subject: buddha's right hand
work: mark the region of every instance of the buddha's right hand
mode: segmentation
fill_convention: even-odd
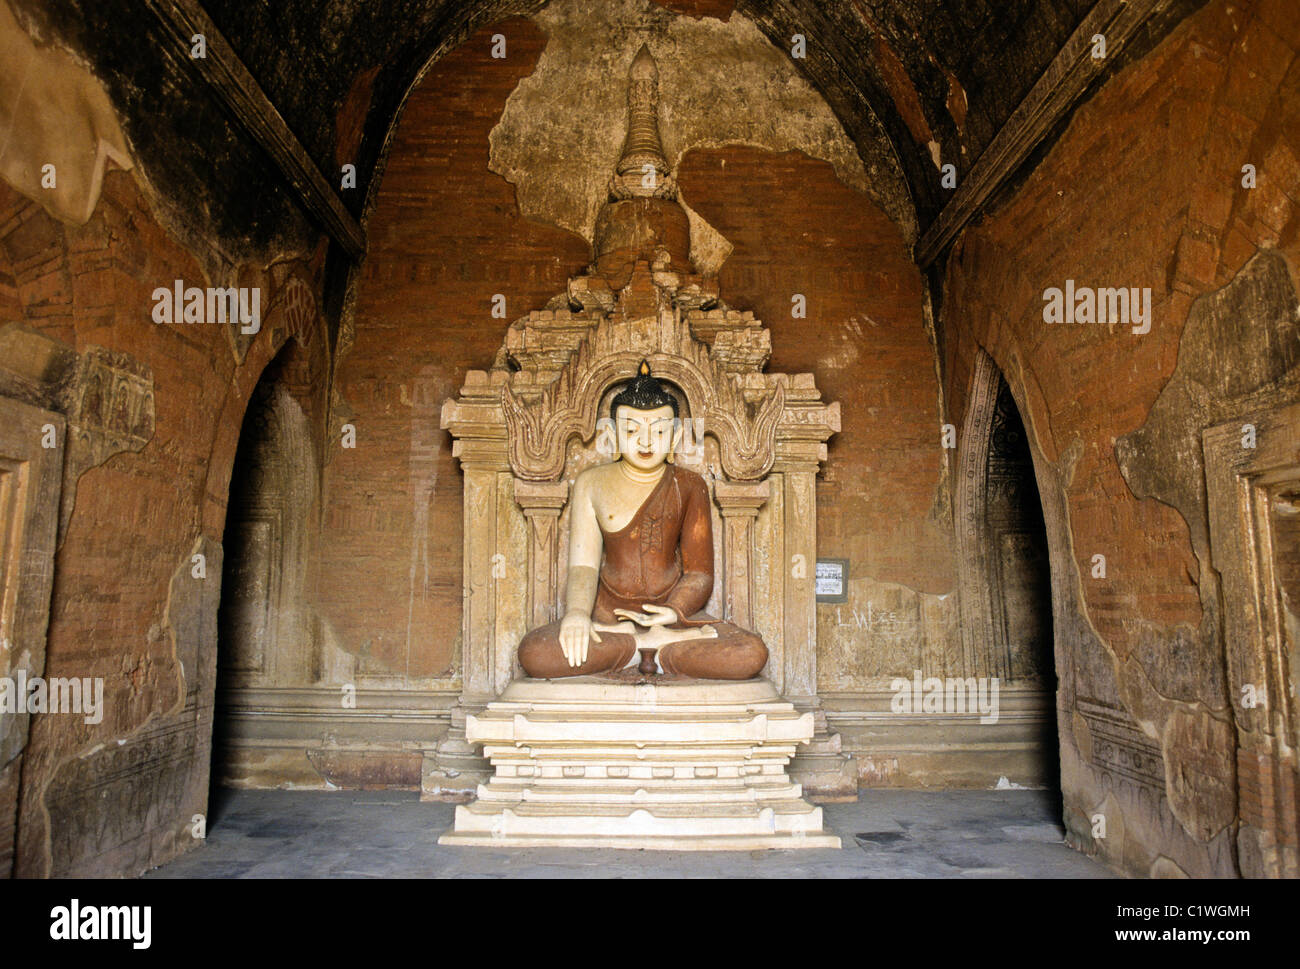
[[[561,622],[559,636],[560,644],[564,657],[571,667],[578,667],[586,663],[590,641],[601,642],[599,634],[594,630],[590,616],[582,613],[568,613]]]

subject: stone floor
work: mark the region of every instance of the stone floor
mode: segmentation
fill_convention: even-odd
[[[415,792],[221,791],[214,794],[206,844],[145,877],[198,878],[356,877],[583,878],[705,877],[793,878],[1101,878],[1116,877],[1107,868],[1064,845],[1057,800],[1047,791],[1020,790],[927,792],[892,790],[864,790],[856,803],[824,805],[827,826],[844,840],[842,850],[787,850],[744,852],[656,852],[603,849],[493,849],[439,846],[435,839],[452,824],[453,805],[420,802]]]

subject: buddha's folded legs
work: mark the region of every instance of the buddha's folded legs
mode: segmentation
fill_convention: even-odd
[[[669,644],[660,649],[657,657],[660,665],[665,672],[697,678],[712,679],[742,680],[758,677],[767,661],[768,651],[760,636],[726,621],[711,621],[710,625],[716,629],[718,637]]]
[[[570,666],[564,655],[559,639],[560,620],[527,632],[520,644],[517,654],[521,665],[529,677],[550,679],[598,673],[619,669],[627,665],[636,651],[632,634],[600,632],[601,642],[590,642],[586,661],[578,667]]]
[[[760,637],[729,622],[710,620],[709,625],[716,630],[718,636],[668,643],[659,649],[657,656],[660,665],[665,672],[694,678],[742,680],[759,676],[768,658],[768,651]],[[560,622],[556,621],[530,631],[522,640],[518,650],[520,664],[529,677],[550,679],[607,672],[623,668],[633,661],[636,650],[636,641],[631,634],[600,631],[601,641],[590,643],[586,661],[579,667],[569,666],[559,641]],[[697,621],[708,617],[696,616]]]

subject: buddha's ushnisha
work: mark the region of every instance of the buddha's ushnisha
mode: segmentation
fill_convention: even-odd
[[[769,654],[759,635],[701,613],[713,589],[713,544],[709,494],[704,479],[669,462],[682,434],[677,401],[652,374],[643,360],[637,376],[613,400],[611,406],[620,458],[585,471],[575,480],[571,505],[569,562],[564,618],[528,632],[519,646],[519,660],[529,677],[550,678],[605,672],[637,664],[639,648],[656,648],[658,664],[664,672],[702,678],[747,679],[758,676]]]

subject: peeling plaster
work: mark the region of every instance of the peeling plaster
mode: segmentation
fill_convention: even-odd
[[[1078,846],[1088,853],[1101,853],[1110,863],[1129,871],[1147,870],[1153,862],[1142,845],[1161,845],[1200,876],[1236,874],[1230,825],[1235,815],[1235,782],[1221,780],[1234,777],[1233,744],[1225,743],[1224,725],[1203,707],[1165,698],[1155,688],[1147,671],[1134,656],[1120,657],[1111,643],[1099,633],[1089,614],[1070,513],[1069,495],[1076,464],[1083,451],[1082,440],[1075,438],[1055,463],[1043,459],[1035,431],[1029,425],[1051,549],[1056,662],[1062,684],[1060,705],[1071,712],[1070,720],[1061,719],[1061,775],[1067,823]],[[1124,748],[1093,737],[1087,729],[1076,738],[1077,725],[1086,721],[1079,711],[1079,701],[1116,700],[1136,730],[1157,743],[1163,768],[1159,777],[1133,778],[1114,773],[1100,757],[1102,745],[1111,751]],[[1090,839],[1091,815],[1080,815],[1078,807],[1087,804],[1099,805],[1091,811],[1105,815],[1109,835],[1099,843]],[[1206,777],[1220,779],[1211,790],[1204,790]],[[1201,778],[1195,786],[1186,781],[1191,773]]]
[[[100,82],[65,50],[38,47],[18,23],[8,4],[0,0],[0,177],[59,220],[85,225],[95,210],[108,160],[127,171],[133,167],[126,141],[109,98]],[[53,165],[54,186],[43,185],[43,166]]]
[[[527,218],[573,231],[590,241],[624,137],[627,67],[641,43],[648,43],[660,71],[660,129],[666,157],[672,170],[691,149],[746,145],[776,152],[795,150],[830,163],[843,183],[869,196],[873,194],[863,163],[826,102],[748,18],[736,13],[727,21],[681,17],[645,0],[615,0],[594,6],[574,0],[558,0],[534,16],[549,38],[534,72],[515,88],[491,137],[490,169],[515,185],[520,212]],[[683,198],[692,226],[692,258],[701,272],[714,274],[730,252],[730,244],[689,208],[689,198]]]

